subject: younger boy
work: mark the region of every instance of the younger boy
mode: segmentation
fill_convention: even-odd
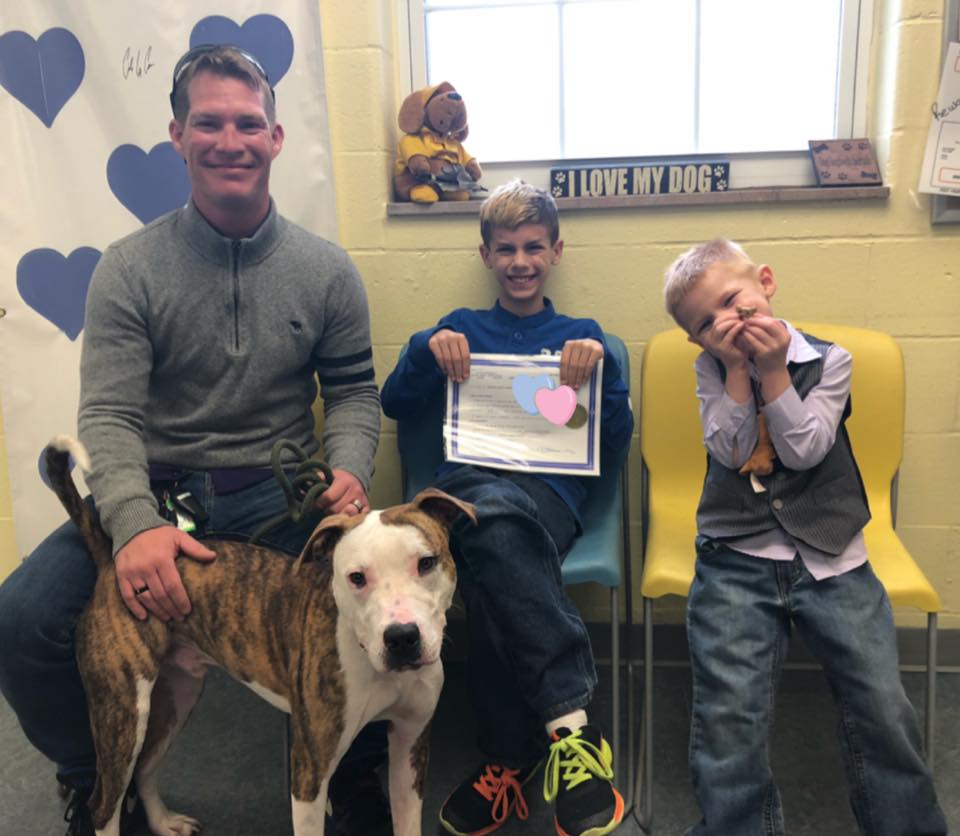
[[[900,681],[891,604],[867,561],[862,529],[871,515],[844,424],[850,413],[851,356],[844,349],[800,332],[773,315],[770,301],[777,287],[770,265],[755,265],[738,245],[721,239],[697,246],[680,256],[666,271],[665,298],[668,311],[705,352],[696,359],[697,389],[708,456],[707,473],[697,514],[696,571],[689,595],[687,624],[693,682],[690,760],[694,789],[704,818],[687,834],[725,836],[784,833],[782,809],[767,757],[774,691],[793,624],[824,669],[840,712],[840,734],[854,815],[863,834],[945,834],[947,829],[922,752],[918,722]],[[739,473],[758,441],[758,411],[764,416],[776,456],[772,474]]]
[[[453,834],[488,834],[503,825],[514,808],[521,819],[528,815],[521,787],[540,763],[551,739],[543,792],[548,801],[556,799],[555,822],[558,834],[599,836],[613,831],[623,818],[623,800],[613,786],[611,749],[598,728],[588,724],[585,710],[597,681],[586,627],[562,587],[561,562],[580,531],[578,512],[586,489],[580,477],[505,471],[447,462],[438,471],[435,486],[476,506],[478,525],[456,527],[451,536],[469,628],[468,680],[479,727],[479,745],[485,759],[451,794],[440,811],[440,823]],[[407,350],[381,390],[384,413],[395,419],[418,418],[427,402],[441,394],[447,378],[460,383],[469,377],[471,352],[533,355],[560,354],[560,383],[576,388],[586,382],[602,356],[601,444],[620,451],[630,442],[633,424],[627,390],[615,358],[606,352],[602,330],[594,320],[560,316],[544,293],[546,280],[562,254],[556,203],[547,192],[516,180],[495,190],[481,208],[481,257],[499,284],[498,300],[491,310],[456,309],[435,326],[412,335]]]

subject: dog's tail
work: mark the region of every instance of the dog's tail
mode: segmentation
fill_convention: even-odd
[[[87,473],[91,468],[89,455],[80,441],[65,435],[60,435],[51,440],[45,451],[45,459],[48,478],[51,486],[80,532],[99,570],[112,563],[112,543],[102,528],[98,518],[90,504],[83,501],[72,477],[69,463],[71,456],[79,467]]]

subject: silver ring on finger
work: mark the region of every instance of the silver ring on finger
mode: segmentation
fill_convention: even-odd
[[[355,499],[351,503],[356,509],[358,513],[363,512],[363,504],[359,500]]]

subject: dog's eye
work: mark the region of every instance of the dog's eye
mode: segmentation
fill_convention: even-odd
[[[366,584],[366,579],[364,573],[359,571],[350,573],[347,576],[350,583],[357,589],[363,588]]]
[[[430,555],[431,556],[420,557],[418,564],[418,571],[421,576],[426,574],[437,566],[438,559],[436,556]]]

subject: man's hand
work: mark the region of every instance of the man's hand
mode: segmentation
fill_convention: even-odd
[[[143,620],[151,613],[162,620],[182,620],[192,609],[175,562],[180,553],[199,561],[212,561],[217,555],[188,534],[172,526],[161,526],[139,533],[118,551],[115,561],[119,591],[127,607],[136,618]]]
[[[597,340],[586,338],[566,341],[562,350],[560,364],[560,383],[571,387],[575,390],[587,382],[600,359],[604,356],[603,345]]]
[[[429,339],[428,346],[433,354],[440,369],[452,380],[457,383],[463,383],[469,378],[470,366],[470,351],[468,341],[465,335],[448,329],[440,329]]]
[[[353,474],[344,470],[332,469],[334,479],[330,486],[317,497],[317,507],[326,513],[345,513],[352,516],[369,509],[369,501],[362,485],[357,477]]]

